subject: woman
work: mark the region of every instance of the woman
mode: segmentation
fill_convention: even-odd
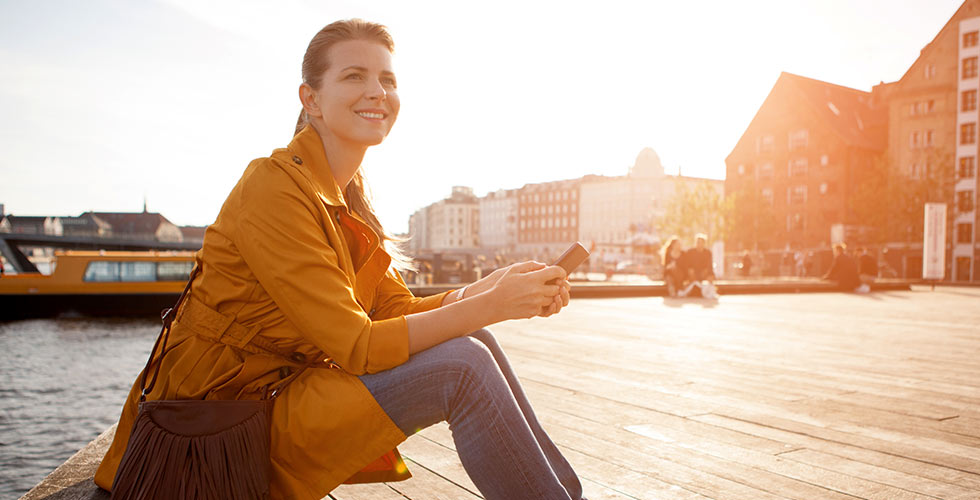
[[[661,256],[664,273],[664,280],[670,297],[678,297],[678,290],[682,290],[684,283],[684,270],[681,265],[681,259],[683,252],[681,242],[677,236],[671,236],[661,250]]]
[[[312,39],[304,59],[299,96],[304,109],[290,146],[251,163],[207,231],[198,260],[201,269],[170,333],[176,344],[163,360],[160,378],[148,399],[251,399],[307,359],[331,358],[331,367],[306,369],[276,400],[272,420],[272,498],[320,499],[342,482],[396,481],[410,476],[394,447],[419,429],[448,419],[461,461],[477,487],[489,499],[580,499],[582,490],[577,476],[539,425],[512,370],[492,335],[482,327],[504,320],[556,314],[568,303],[569,285],[561,268],[528,261],[509,266],[461,289],[426,298],[414,298],[391,263],[405,259],[390,243],[364,194],[360,164],[367,148],[383,142],[398,114],[399,102],[391,61],[392,41],[384,26],[355,20],[330,23]],[[134,389],[125,405],[114,440],[96,475],[96,483],[108,490],[128,439],[139,395]],[[558,285],[544,284],[557,277]]]

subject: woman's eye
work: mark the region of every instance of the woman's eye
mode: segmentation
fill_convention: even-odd
[[[397,87],[397,84],[394,78],[386,77],[381,80],[383,84],[389,85],[393,87]]]
[[[362,79],[362,76],[360,74],[356,73],[353,73],[346,76],[345,79],[353,79],[358,80]]]

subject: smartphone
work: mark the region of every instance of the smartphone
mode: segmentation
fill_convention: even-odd
[[[580,242],[574,242],[553,264],[561,267],[566,270],[566,275],[569,275],[590,256],[589,252]],[[550,285],[557,284],[558,280],[554,279],[545,283]]]

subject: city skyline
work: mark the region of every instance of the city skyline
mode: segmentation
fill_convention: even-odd
[[[755,2],[747,6],[708,2],[697,6],[613,4],[600,10],[528,5],[517,18],[506,5],[498,12],[469,12],[453,4],[442,4],[440,17],[420,16],[417,8],[382,2],[361,7],[344,1],[327,6],[295,1],[272,8],[259,3],[199,3],[175,1],[136,6],[99,1],[80,10],[74,4],[0,5],[0,60],[16,76],[0,83],[0,107],[8,113],[0,128],[7,154],[0,162],[0,203],[17,215],[77,215],[85,211],[140,211],[146,197],[150,211],[162,213],[179,225],[208,225],[248,161],[287,144],[298,108],[295,96],[301,55],[314,31],[333,19],[356,16],[388,24],[396,41],[395,60],[404,110],[388,141],[367,156],[364,164],[380,215],[390,232],[405,232],[410,213],[447,195],[453,185],[472,186],[477,194],[586,175],[623,175],[643,148],[652,147],[661,157],[668,173],[723,179],[727,156],[782,70],[867,91],[877,82],[897,80],[961,2],[922,2],[910,7],[881,2]]]

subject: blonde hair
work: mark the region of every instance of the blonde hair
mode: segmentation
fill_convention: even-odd
[[[661,260],[661,264],[666,265],[666,259],[673,245],[681,243],[677,236],[671,236],[662,246],[660,250]]]
[[[379,43],[392,53],[394,52],[394,41],[384,25],[357,19],[335,21],[321,29],[312,39],[303,58],[302,69],[302,81],[315,89],[319,89],[322,84],[322,78],[329,66],[327,55],[330,48],[341,41],[364,40]],[[413,270],[412,259],[404,253],[400,247],[406,240],[389,234],[385,232],[373,208],[368,192],[367,184],[362,172],[359,168],[344,190],[344,195],[348,208],[360,216],[381,239],[387,253],[391,256],[393,265],[396,269]],[[310,123],[305,109],[301,109],[296,125],[294,136]]]

